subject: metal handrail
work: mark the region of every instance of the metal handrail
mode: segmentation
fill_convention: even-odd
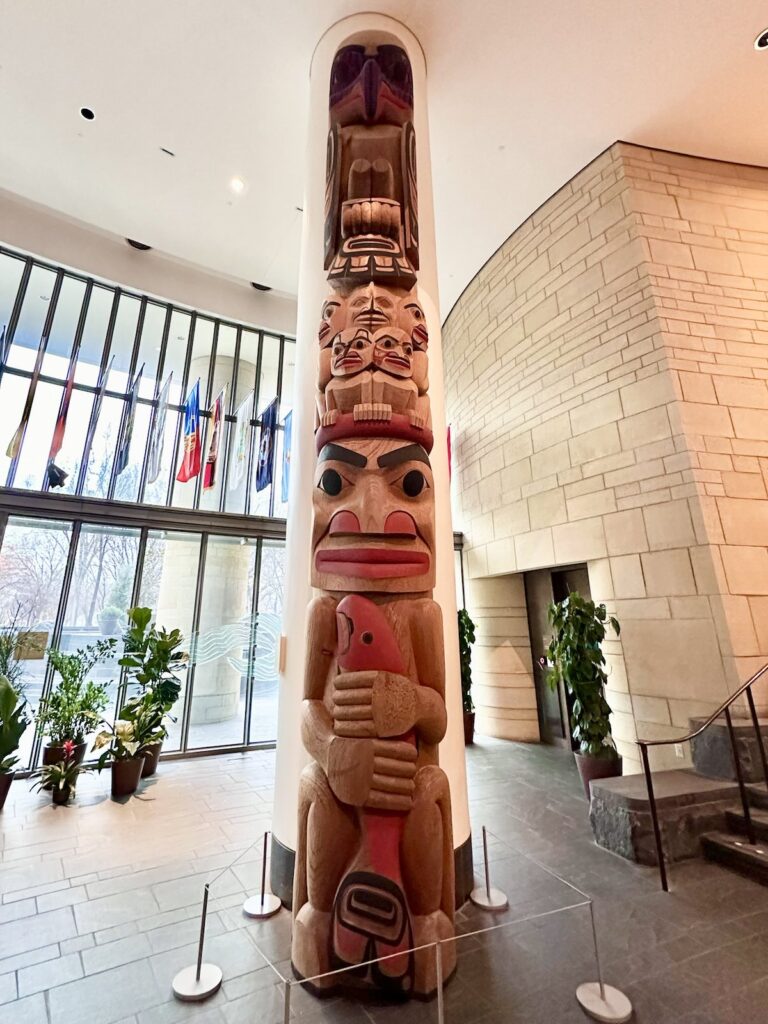
[[[646,782],[655,841],[658,864],[662,888],[667,893],[669,889],[661,833],[648,753],[648,747],[683,743],[695,739],[724,713],[726,721],[743,811],[747,836],[750,845],[756,845],[756,836],[752,819],[748,793],[744,778],[730,711],[731,705],[745,692],[760,754],[765,782],[768,787],[768,761],[751,688],[768,670],[768,663],[755,673],[732,694],[696,729],[682,736],[655,740],[637,740],[641,755]]]

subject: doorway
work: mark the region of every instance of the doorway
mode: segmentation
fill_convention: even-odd
[[[539,661],[545,654],[551,634],[547,613],[550,602],[563,600],[570,593],[576,591],[588,600],[591,596],[587,566],[583,564],[549,569],[543,569],[523,573],[524,579],[535,691],[536,695],[541,742],[568,748],[573,746],[569,729],[570,712],[567,694],[562,686],[553,691],[547,681],[545,672]]]

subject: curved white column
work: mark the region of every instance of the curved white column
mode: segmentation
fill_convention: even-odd
[[[360,14],[338,21],[321,37],[311,62],[308,146],[299,290],[290,493],[286,548],[286,578],[284,602],[284,662],[280,676],[275,797],[272,834],[283,846],[295,851],[297,835],[297,798],[300,772],[309,760],[301,742],[300,724],[306,638],[306,609],[312,594],[309,584],[311,543],[312,491],[315,462],[313,420],[317,349],[316,333],[322,305],[329,288],[323,265],[323,226],[329,79],[332,60],[338,48],[364,34],[367,41],[396,42],[406,50],[411,62],[414,84],[414,122],[417,150],[420,267],[418,275],[418,294],[426,315],[429,332],[429,392],[435,444],[430,457],[435,485],[437,579],[433,599],[441,606],[444,621],[448,731],[440,747],[440,762],[451,784],[455,849],[465,843],[470,834],[467,793],[456,614],[453,541],[449,493],[444,392],[427,105],[426,62],[419,42],[403,24],[379,14]]]

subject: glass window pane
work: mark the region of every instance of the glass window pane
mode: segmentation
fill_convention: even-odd
[[[11,459],[6,455],[8,446],[19,425],[29,387],[29,379],[6,373],[0,382],[0,408],[2,412],[0,419],[0,484],[4,484]]]
[[[128,501],[135,501],[138,495],[141,474],[147,445],[151,414],[151,406],[145,402],[136,406],[133,429],[129,448],[128,463],[116,479],[114,494],[115,500]]]
[[[86,496],[107,497],[112,466],[114,459],[124,404],[124,400],[110,397],[103,398],[88,458],[88,467],[83,492]]]
[[[207,411],[211,412],[216,399],[222,388],[226,388],[224,399],[224,416],[229,409],[235,371],[235,357],[237,341],[237,329],[230,325],[221,324],[219,328],[214,372]],[[219,442],[219,456],[214,485],[208,489],[201,489],[199,507],[208,510],[218,510],[220,501],[224,455],[228,442],[229,424],[222,420]],[[202,467],[205,465],[212,434],[213,424],[212,415],[202,420]]]
[[[138,319],[140,304],[139,300],[133,296],[121,295],[120,297],[110,351],[110,360],[114,359],[107,383],[107,390],[123,393],[127,392],[130,365]]]
[[[10,517],[5,532],[0,553],[0,628],[8,628],[15,622],[18,628],[30,630],[37,634],[33,647],[24,653],[30,656],[11,664],[18,675],[17,684],[21,685],[33,711],[37,708],[42,690],[46,665],[43,654],[53,632],[71,538],[71,527],[69,523]],[[20,748],[21,764],[28,765],[35,729],[31,725],[23,734]]]
[[[25,433],[16,471],[14,487],[37,490],[41,488],[46,468],[63,389],[62,385],[55,385],[44,382],[38,382],[30,416]]]
[[[65,275],[62,282],[42,366],[43,373],[65,381],[73,344],[85,294],[86,286],[84,281]]]
[[[55,464],[69,474],[59,492],[73,494],[76,489],[91,412],[94,401],[94,395],[74,388],[72,394],[62,447]]]
[[[258,406],[257,412],[259,416],[277,394],[280,342],[279,338],[265,334],[263,341],[262,360],[259,385]],[[271,487],[267,487],[261,491],[256,491],[256,457],[260,440],[260,425],[253,431],[254,457],[254,465],[250,510],[252,515],[268,516],[270,512]],[[273,480],[277,478],[278,465],[276,461]]]
[[[180,405],[184,402],[188,394],[198,379],[200,380],[200,394],[201,412],[205,409],[211,355],[214,331],[214,322],[198,316],[196,321],[188,381],[186,391],[179,399]],[[172,505],[187,508],[193,507],[196,488],[196,478],[184,483],[174,482],[172,500]],[[183,457],[183,437],[180,437],[176,462],[172,469],[175,478]],[[183,428],[183,412],[179,419],[178,430],[180,435]],[[202,463],[205,457],[205,450],[203,446]],[[200,435],[204,437],[204,427]]]
[[[283,360],[281,394],[281,420],[288,411],[292,409],[293,403],[294,378],[295,368],[296,346],[293,341],[286,339],[284,343],[283,352]]]
[[[2,253],[0,257],[0,336],[2,336],[3,330],[8,324],[14,304],[23,272],[25,261]]]
[[[140,605],[151,608],[158,627],[170,631],[176,628],[180,629],[185,641],[184,650],[189,651],[192,628],[200,545],[200,535],[160,531],[150,531],[148,535],[140,592]],[[177,720],[168,723],[169,735],[164,745],[165,751],[178,750],[180,745],[181,720],[186,679],[186,673],[182,673],[182,694],[170,715]]]
[[[212,537],[208,539],[203,584],[200,627],[194,645],[194,675],[189,746],[194,748],[241,743],[243,738],[244,708],[250,638],[251,604],[256,548],[256,542],[232,537]]]
[[[139,394],[143,397],[151,399],[154,395],[158,363],[162,345],[162,337],[166,314],[166,307],[149,301],[146,305],[139,350],[136,363],[136,372],[143,367],[142,375],[139,390]]]
[[[280,635],[282,630],[282,619],[285,561],[284,543],[264,540],[262,544],[261,567],[259,579],[256,643],[253,656],[253,690],[250,732],[250,742],[262,742],[275,740],[277,731],[278,669]]]
[[[71,652],[105,638],[114,637],[118,642],[116,655],[112,661],[94,667],[92,678],[95,682],[108,684],[109,702],[105,717],[113,717],[120,669],[117,663],[122,647],[121,636],[126,623],[125,613],[130,604],[139,546],[139,530],[98,525],[83,525],[80,532],[71,585],[64,617],[60,647],[63,651]]]
[[[81,342],[75,374],[75,382],[94,386],[98,383],[99,370],[114,297],[114,290],[95,285],[92,289]]]
[[[14,367],[31,370],[34,366],[43,329],[54,287],[56,275],[53,271],[35,265],[31,272],[13,342],[9,355],[8,364]]]
[[[147,479],[144,494],[143,503],[148,504],[165,506],[169,480],[172,469],[175,474],[177,467],[172,467],[173,452],[175,439],[181,423],[181,415],[176,411],[169,408],[166,413],[165,427],[160,462],[160,471],[155,481]]]
[[[170,404],[181,404],[184,399],[182,392],[183,375],[186,357],[191,321],[191,315],[178,310],[174,310],[171,317],[171,321],[162,374],[161,388],[172,371],[173,377],[169,398]]]
[[[225,507],[226,511],[241,514],[245,511],[245,501],[247,484],[248,453],[251,437],[251,426],[245,427],[245,441],[241,451],[235,423],[231,423],[228,438],[229,455],[228,460],[228,482]],[[246,409],[247,418],[253,416],[253,390],[255,386],[256,368],[258,356],[259,337],[257,332],[242,329],[241,337],[235,398],[232,413],[236,413],[242,402],[249,399]]]

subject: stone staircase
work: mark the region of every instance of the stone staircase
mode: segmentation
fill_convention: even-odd
[[[768,886],[768,788],[763,784],[752,784],[747,786],[751,817],[756,843],[752,846],[747,837],[747,824],[742,810],[727,810],[725,815],[727,831],[709,832],[700,837],[701,847],[706,858],[719,863]]]

